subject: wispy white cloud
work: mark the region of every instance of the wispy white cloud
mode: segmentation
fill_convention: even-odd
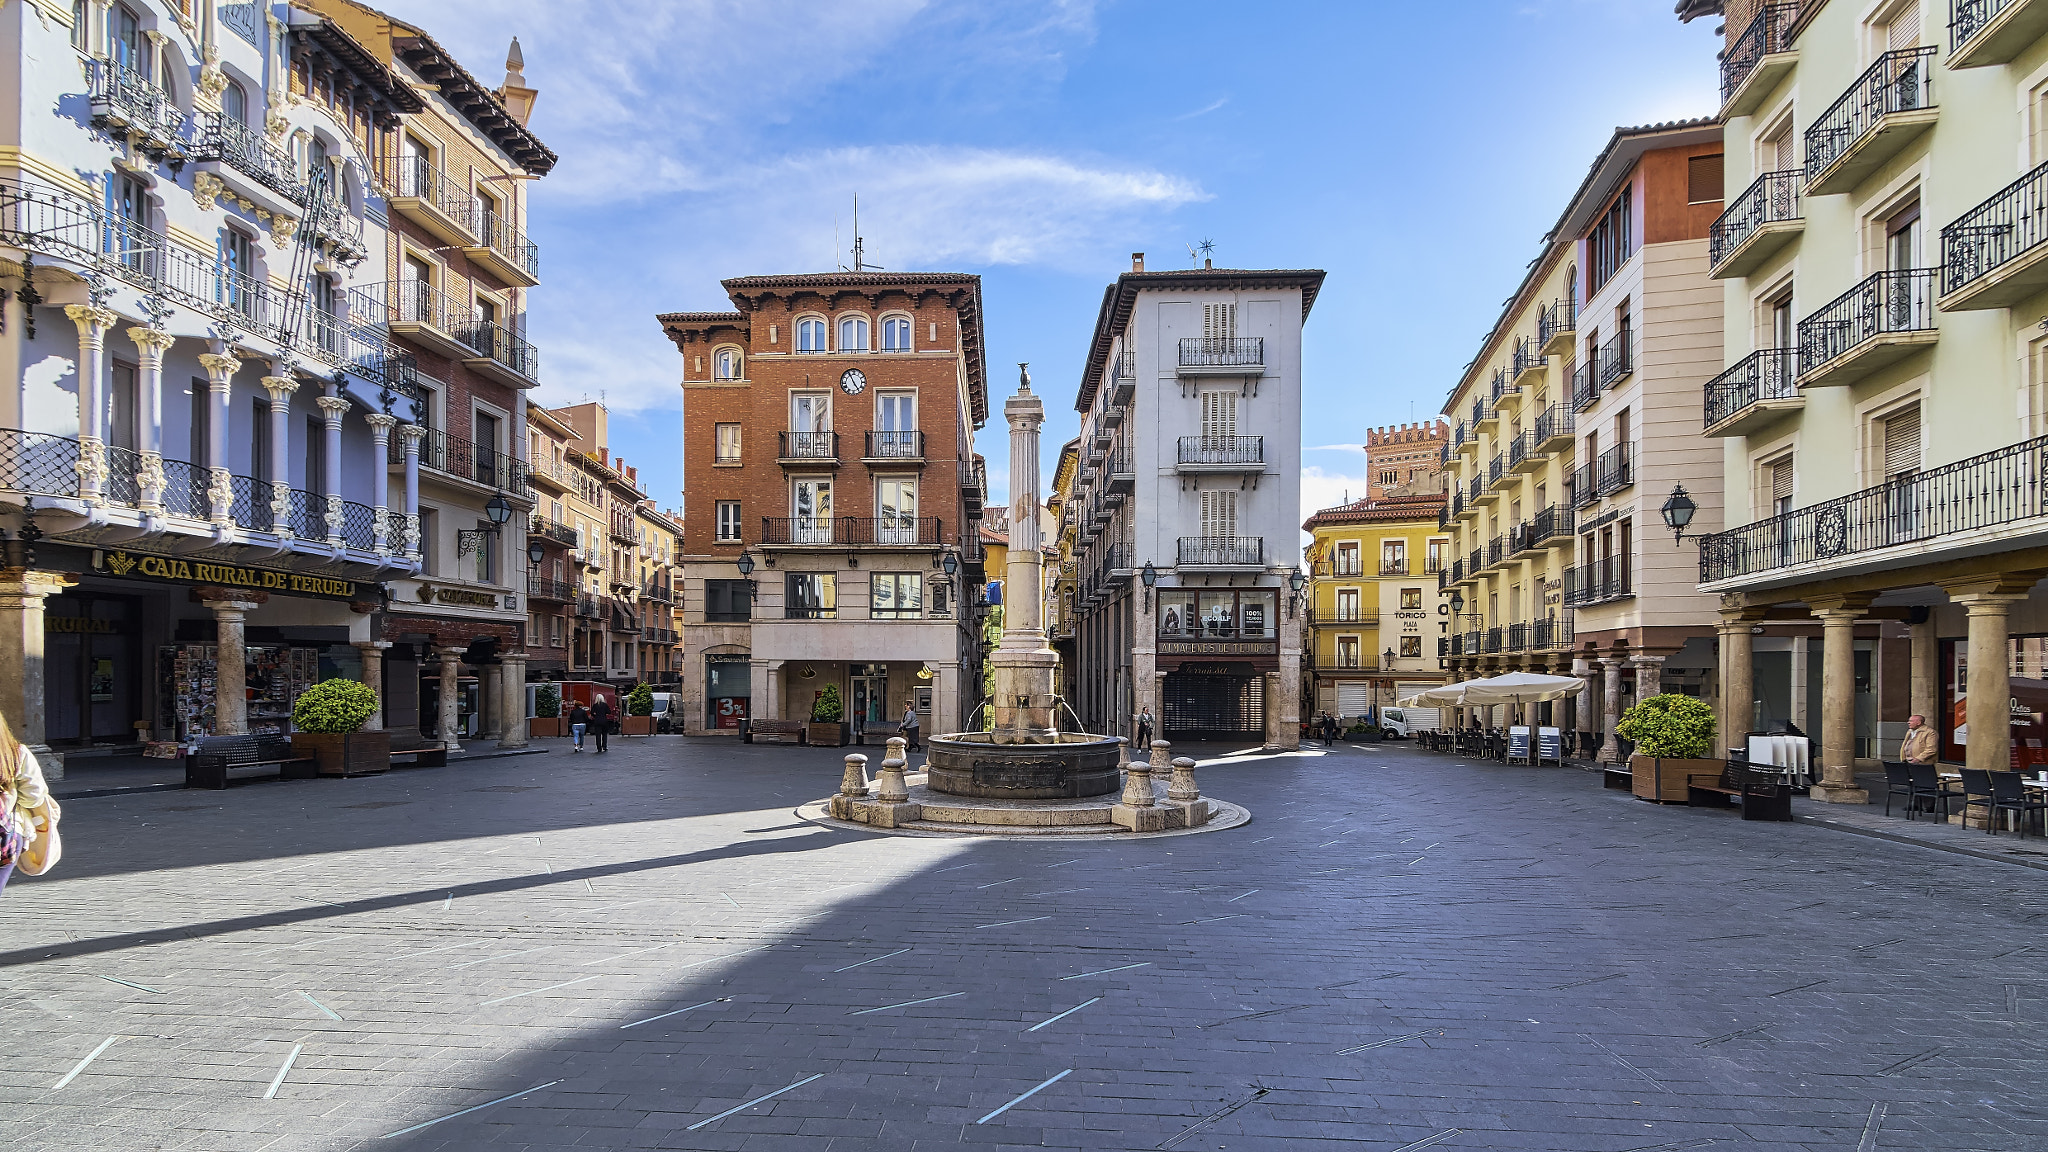
[[[1304,446],[1303,451],[1315,452],[1319,451],[1348,452],[1363,454],[1366,450],[1363,444],[1330,444],[1315,446]]]
[[[1174,121],[1184,121],[1197,118],[1218,110],[1230,102],[1228,97],[1222,97],[1199,109],[1174,117]]]
[[[1301,490],[1301,506],[1305,514],[1363,498],[1368,490],[1368,480],[1364,474],[1354,475],[1331,471],[1315,466],[1306,466],[1302,469]]]

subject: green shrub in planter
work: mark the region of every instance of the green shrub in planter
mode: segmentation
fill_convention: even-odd
[[[644,682],[639,684],[627,694],[625,702],[628,716],[650,716],[653,710],[653,691],[650,685]]]
[[[1646,757],[1680,759],[1701,759],[1711,757],[1716,737],[1716,721],[1713,709],[1697,698],[1678,694],[1662,694],[1644,699],[1626,710],[1616,730],[1620,736],[1633,742],[1637,753]]]
[[[357,732],[378,711],[379,703],[376,693],[365,684],[342,678],[332,678],[309,688],[294,702],[293,723],[298,732],[321,734],[348,734]]]
[[[561,699],[559,687],[552,683],[545,683],[536,688],[535,701],[535,713],[537,718],[555,719],[561,716]]]
[[[820,723],[833,723],[841,721],[843,717],[843,704],[837,684],[827,684],[821,691],[814,703],[811,720]]]

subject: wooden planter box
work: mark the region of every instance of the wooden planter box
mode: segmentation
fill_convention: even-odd
[[[1637,798],[1660,802],[1686,803],[1689,799],[1688,781],[1691,776],[1702,775],[1718,778],[1725,766],[1724,761],[1708,759],[1653,758],[1641,755],[1631,755],[1632,793]]]
[[[291,738],[294,756],[316,759],[318,775],[347,777],[383,773],[391,767],[391,740],[388,731],[363,731],[346,734],[294,733]]]
[[[531,737],[559,737],[567,734],[565,721],[559,717],[544,718],[536,717],[529,720]]]
[[[813,746],[845,746],[850,738],[850,724],[842,722],[806,722],[804,726],[807,743]]]
[[[653,734],[654,726],[654,717],[650,715],[646,716],[629,716],[621,717],[621,734],[629,736]]]

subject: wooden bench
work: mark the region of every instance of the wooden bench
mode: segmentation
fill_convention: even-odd
[[[411,765],[417,767],[445,767],[447,763],[447,749],[444,741],[423,737],[416,727],[390,729],[390,753],[394,763],[400,757],[410,757]]]
[[[317,759],[294,756],[289,735],[232,735],[201,737],[193,751],[187,752],[185,769],[185,787],[225,789],[232,774],[239,770],[275,767],[282,778],[310,778],[316,774]]]
[[[804,744],[804,726],[802,722],[761,719],[748,720],[745,739],[746,743],[765,741],[792,744]]]
[[[1688,777],[1688,803],[1693,806],[1723,807],[1739,803],[1743,820],[1792,821],[1791,788],[1782,782],[1777,772],[1758,768],[1744,760],[1724,761],[1724,768],[1719,775],[1696,774]]]

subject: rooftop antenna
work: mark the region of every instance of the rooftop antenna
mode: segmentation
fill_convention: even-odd
[[[854,228],[855,236],[852,252],[854,263],[852,270],[857,273],[867,270],[886,270],[878,265],[867,265],[864,260],[864,241],[860,231],[858,219],[858,195],[854,194]]]

